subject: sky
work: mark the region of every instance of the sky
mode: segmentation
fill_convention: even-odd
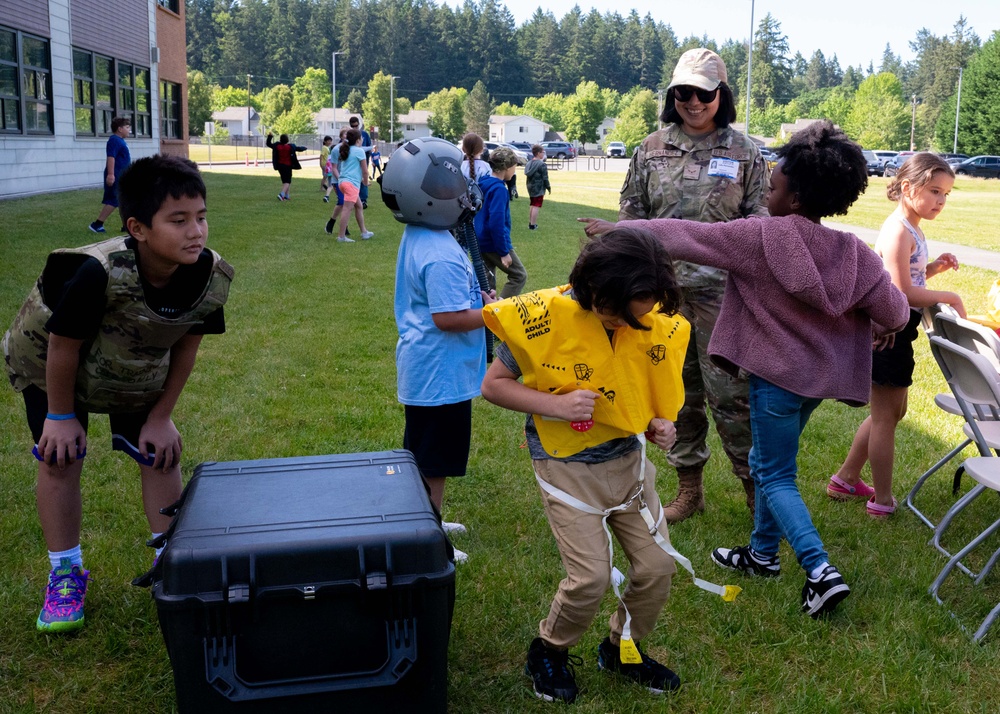
[[[790,58],[798,51],[808,60],[818,48],[829,61],[835,53],[842,68],[861,65],[866,70],[870,61],[878,69],[886,43],[906,62],[915,58],[909,46],[920,29],[926,28],[937,37],[949,35],[960,15],[966,17],[968,26],[985,42],[1000,28],[1000,0],[957,0],[954,5],[938,0],[754,0],[754,27],[769,12],[780,23],[781,31],[788,39]],[[540,6],[560,19],[577,4],[586,15],[593,8],[602,14],[615,11],[625,16],[634,8],[642,18],[648,13],[657,21],[670,25],[680,41],[692,34],[700,37],[706,34],[720,44],[727,39],[745,40],[749,36],[751,0],[629,0],[623,3],[611,0],[500,0],[511,12],[518,27],[527,21]],[[461,5],[457,0],[450,0],[450,6]]]

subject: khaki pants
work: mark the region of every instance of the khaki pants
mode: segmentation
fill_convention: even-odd
[[[559,548],[566,574],[553,600],[548,617],[540,623],[539,634],[550,646],[562,649],[575,645],[590,626],[610,585],[611,569],[608,540],[599,516],[580,511],[542,490],[541,494],[548,519]],[[628,509],[611,515],[607,522],[629,561],[628,584],[622,596],[631,616],[632,639],[638,642],[652,630],[669,594],[672,576],[676,571],[674,560],[656,544],[639,512],[637,498]],[[550,459],[533,461],[535,471],[541,479],[593,507],[602,510],[621,505],[632,493],[637,484],[640,450],[624,457],[601,464],[566,462]],[[655,520],[660,514],[660,500],[655,491],[655,467],[647,459],[644,496]],[[625,620],[625,610],[620,604],[610,619],[611,642],[618,645]]]

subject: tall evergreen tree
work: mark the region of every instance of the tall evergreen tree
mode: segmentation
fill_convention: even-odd
[[[754,106],[763,109],[768,99],[783,104],[791,99],[791,72],[787,37],[781,31],[781,24],[768,12],[759,24],[755,35],[752,62],[751,99]]]
[[[489,138],[489,120],[492,113],[494,104],[483,82],[477,81],[465,101],[464,112],[465,126],[467,131],[476,133],[485,138]]]

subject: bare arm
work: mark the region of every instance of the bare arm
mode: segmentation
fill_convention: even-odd
[[[181,338],[171,349],[169,370],[163,386],[163,393],[153,407],[146,422],[140,432],[138,448],[143,457],[148,457],[150,452],[155,452],[154,468],[161,468],[165,473],[179,462],[182,449],[181,436],[172,421],[172,412],[193,369],[202,336],[188,334]]]
[[[910,256],[915,246],[913,238],[901,223],[892,222],[880,233],[876,243],[876,250],[880,255],[893,283],[905,296],[910,306],[921,308],[940,303],[950,304],[964,319],[966,314],[963,302],[960,296],[954,292],[933,290],[912,284],[909,265]],[[934,269],[936,273],[944,269],[938,263]],[[928,270],[928,277],[932,274]]]
[[[46,360],[46,388],[48,399],[48,413],[53,414],[69,414],[75,412],[75,385],[79,362],[80,349],[84,341],[50,334]],[[86,448],[86,432],[77,418],[65,420],[46,419],[38,445],[38,451],[47,464],[54,459],[59,469],[76,461],[78,451],[82,454]]]
[[[581,389],[559,395],[538,391],[526,386],[499,360],[495,360],[490,366],[482,384],[481,393],[490,402],[507,409],[570,421],[584,421],[593,418],[594,402],[599,395],[595,392]]]
[[[114,174],[115,160],[113,156],[109,156],[106,161],[105,184],[111,187],[114,183]]]

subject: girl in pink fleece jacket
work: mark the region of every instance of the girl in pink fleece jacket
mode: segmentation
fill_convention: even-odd
[[[668,219],[622,222],[631,227],[644,227],[660,239],[674,258],[728,270],[725,296],[709,349],[711,358],[727,370],[750,375],[750,409],[753,443],[749,461],[756,488],[755,522],[749,545],[714,550],[711,557],[718,565],[752,576],[774,577],[780,574],[778,547],[782,537],[788,540],[807,576],[802,592],[802,609],[814,618],[831,611],[851,592],[836,567],[832,565],[796,484],[798,441],[813,410],[827,397],[858,407],[867,402],[870,389],[873,333],[879,347],[908,322],[907,298],[894,286],[878,255],[854,235],[822,227],[820,218],[844,213],[867,186],[867,166],[859,146],[826,120],[797,133],[778,151],[779,161],[770,178],[769,218],[751,218],[715,225]],[[594,219],[582,219],[588,236],[603,234],[615,224]]]

